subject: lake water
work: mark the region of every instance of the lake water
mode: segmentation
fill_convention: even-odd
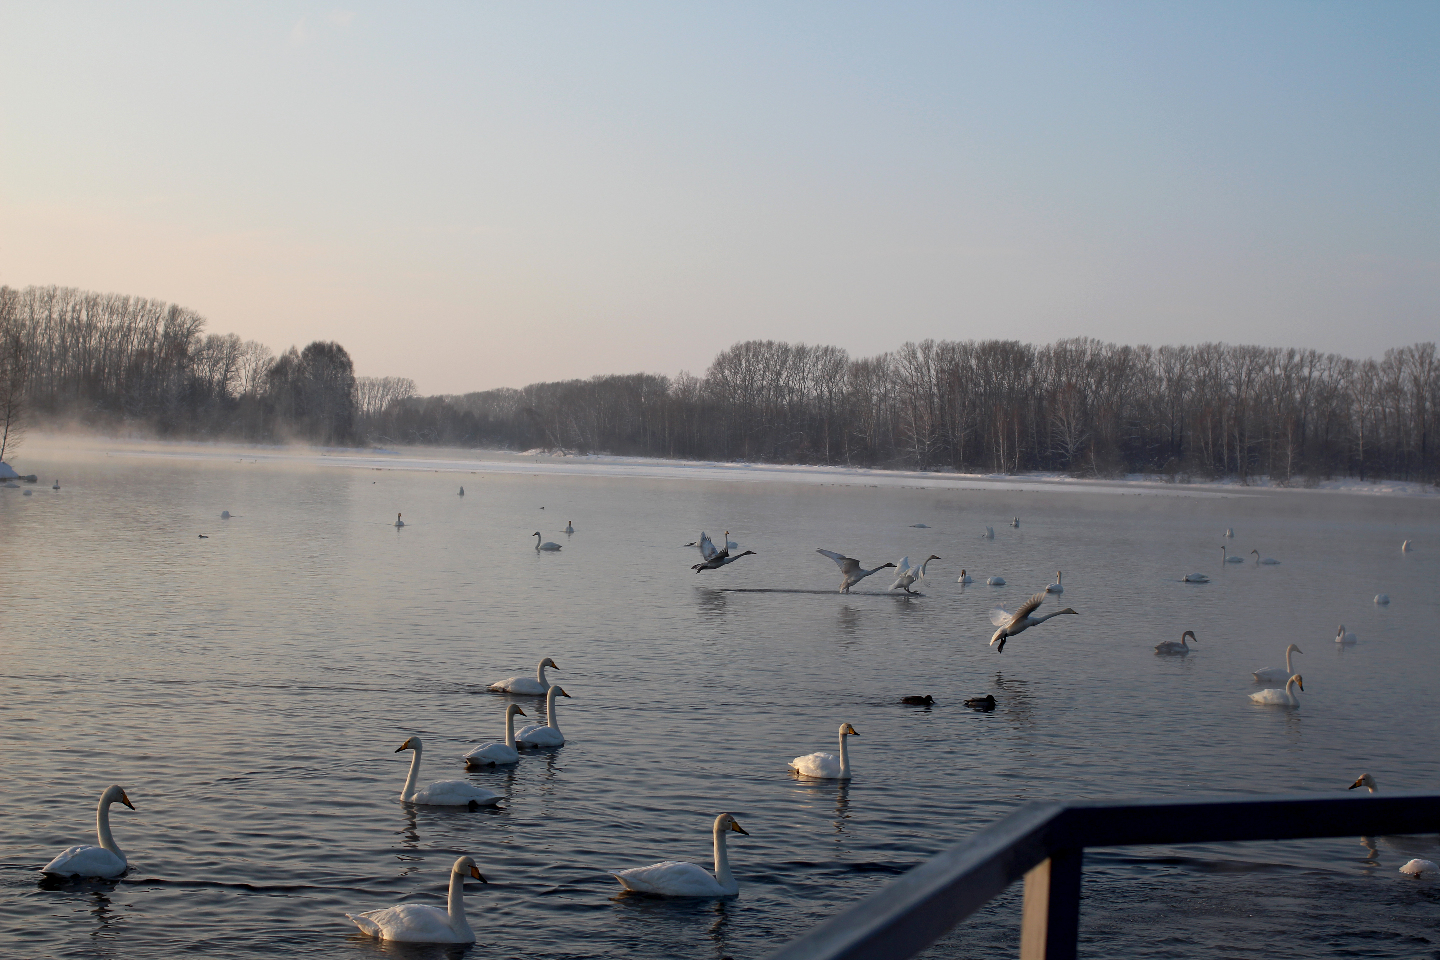
[[[1440,790],[1436,696],[1440,500],[1345,494],[1060,487],[1017,483],[871,487],[869,477],[631,475],[486,454],[487,463],[348,461],[175,447],[169,457],[119,445],[73,451],[33,440],[18,468],[43,476],[33,493],[0,488],[0,954],[34,958],[467,956],[462,948],[390,948],[362,938],[343,915],[406,901],[442,904],[450,863],[470,853],[491,883],[470,883],[466,906],[479,940],[468,956],[756,958],[1029,800],[1312,792],[1338,794],[1367,770],[1385,790]],[[1440,857],[1435,837],[1320,841],[1088,852],[1081,931],[1085,957],[1440,956],[1440,884],[1396,872],[1412,856]],[[502,736],[505,698],[484,691],[490,681],[532,671],[542,656],[558,661],[566,746],[497,771],[466,773],[459,759],[473,744]],[[624,895],[604,870],[683,858],[709,865],[711,821],[729,810],[751,835],[730,834],[738,899],[670,902]],[[120,882],[42,883],[36,870],[67,844],[94,841],[94,803],[109,783],[124,784],[137,809],[112,808],[112,827],[132,866]],[[424,780],[464,777],[507,797],[501,810],[410,808],[398,800],[410,755],[393,752],[411,734],[425,739]],[[935,957],[1013,956],[1018,946],[1019,884],[928,952]],[[1076,617],[1061,617],[992,650],[987,610],[1045,587],[1059,569]],[[919,598],[885,594],[882,574],[839,596],[837,570],[817,546],[876,562],[939,553]],[[1299,711],[1251,704],[1251,670],[1279,664],[1293,640],[1306,685]],[[792,756],[835,747],[839,723],[853,723],[851,784],[797,781],[785,768]],[[701,528],[758,552],[718,572],[691,573]],[[1200,638],[1189,658],[1157,658],[1152,647],[1191,628]],[[1221,565],[1220,544],[1281,559],[1281,566]],[[996,712],[973,714],[961,701],[991,692]],[[565,545],[559,554],[536,554],[532,531]],[[901,707],[900,696],[929,693],[933,709]],[[1361,639],[1349,648],[1332,641],[1341,621]],[[1192,570],[1210,574],[1208,586],[1176,582]],[[956,585],[962,566],[982,582]]]

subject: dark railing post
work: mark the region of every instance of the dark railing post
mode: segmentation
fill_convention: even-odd
[[[1080,889],[1082,872],[1083,848],[1053,851],[1051,857],[1025,873],[1020,955],[1021,960],[1075,960],[1077,952]]]

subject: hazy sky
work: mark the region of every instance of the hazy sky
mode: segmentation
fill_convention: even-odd
[[[1217,340],[1317,347],[1363,357],[1440,332],[1440,3],[783,3],[123,4],[37,3],[0,3],[0,284],[64,284],[176,301],[207,316],[210,328],[285,348],[319,338],[345,343],[362,374],[411,376],[427,394],[614,372],[704,370],[715,352],[742,338],[830,342],[866,355],[911,339],[1007,337],[1039,342],[1079,335],[1153,344]]]

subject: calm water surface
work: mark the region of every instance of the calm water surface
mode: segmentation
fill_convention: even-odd
[[[30,495],[0,489],[0,763],[0,954],[33,957],[762,957],[780,943],[1029,800],[1340,791],[1366,770],[1387,790],[1440,790],[1436,697],[1440,507],[1436,501],[1279,491],[1217,496],[1082,491],[872,489],[865,486],[353,469],[215,456],[191,460],[36,449],[19,466],[48,478]],[[1440,956],[1440,884],[1396,872],[1412,856],[1440,857],[1435,837],[1105,851],[1087,853],[1081,948],[1085,956]],[[505,699],[483,689],[547,656],[559,662],[566,746],[497,771],[466,773],[459,759],[473,744],[502,736]],[[359,936],[343,914],[407,901],[442,904],[450,863],[471,853],[491,883],[467,890],[474,948],[387,948]],[[730,810],[752,835],[730,835],[740,897],[727,901],[664,901],[623,895],[606,870],[677,858],[709,864],[710,822]],[[112,809],[112,827],[132,866],[121,881],[43,884],[36,870],[64,846],[93,841],[94,802],[108,783],[125,784],[138,810]],[[410,756],[393,752],[412,733],[426,741],[424,780],[464,777],[507,797],[501,810],[408,808],[397,800]],[[837,570],[815,547],[844,551],[869,563],[939,553],[921,597],[883,596],[880,575],[840,597]],[[1019,885],[929,952],[944,957],[1013,955],[1018,943]],[[1063,569],[1066,605],[1080,610],[990,650],[987,611],[1048,585]],[[1251,705],[1250,670],[1278,664],[1293,640],[1307,688],[1299,711]],[[850,785],[794,780],[785,761],[834,744],[844,721],[855,724]],[[687,542],[703,527],[760,554],[697,577]],[[1220,565],[1224,527],[1281,566]],[[1200,641],[1188,659],[1155,657],[1151,648],[1191,628]],[[1000,703],[993,715],[972,714],[960,701],[990,692]],[[530,533],[538,529],[564,551],[537,556]],[[932,693],[934,709],[900,707],[910,693]],[[1339,622],[1361,637],[1353,648],[1332,642]],[[1192,570],[1214,578],[1204,587],[1175,582]],[[983,582],[962,589],[954,580],[963,566]]]

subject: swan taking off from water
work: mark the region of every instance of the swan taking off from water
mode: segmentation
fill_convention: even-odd
[[[1300,703],[1294,692],[1296,687],[1303,693],[1303,678],[1297,673],[1289,678],[1284,689],[1269,688],[1250,694],[1250,699],[1257,704],[1289,706],[1298,708]]]
[[[492,692],[503,692],[522,695],[545,695],[551,687],[545,672],[547,667],[559,670],[558,666],[551,658],[547,657],[538,662],[535,678],[523,677],[512,677],[490,684],[486,689]]]
[[[1018,517],[1014,517],[1009,525],[1013,528],[1018,528],[1020,524]]]
[[[1256,682],[1282,682],[1294,674],[1292,663],[1292,653],[1304,653],[1296,644],[1292,643],[1285,648],[1285,664],[1283,668],[1275,667],[1258,670],[1252,673]]]
[[[962,569],[961,574],[957,579],[957,583],[966,584],[974,582],[973,578],[969,576],[966,570]]]
[[[559,728],[556,701],[557,696],[571,697],[559,685],[552,685],[548,691],[546,700],[547,724],[530,724],[522,728],[515,736],[516,745],[520,747],[537,748],[564,746],[565,740]]]
[[[1037,626],[1056,616],[1063,615],[1078,615],[1077,611],[1067,608],[1039,617],[1032,616],[1033,612],[1045,601],[1046,595],[1043,591],[1030,597],[1013,615],[998,607],[990,610],[990,618],[993,624],[999,627],[990,641],[991,646],[999,645],[997,652],[1002,652],[1006,641],[1010,638],[1032,627]]]
[[[503,743],[493,742],[481,745],[464,756],[467,766],[509,765],[517,762],[519,755],[515,745],[514,716],[527,716],[519,706],[512,703],[507,706],[505,717],[505,738]]]
[[[500,795],[477,787],[465,780],[438,781],[417,789],[418,774],[422,759],[423,745],[419,737],[412,736],[394,751],[413,750],[414,754],[406,781],[400,797],[401,801],[423,805],[450,806],[467,806],[473,809],[483,806],[493,806],[501,799]]]
[[[1334,642],[1347,645],[1358,643],[1358,635],[1348,631],[1342,623],[1338,628]]]
[[[1163,642],[1154,648],[1157,655],[1173,655],[1186,656],[1190,652],[1186,643],[1186,639],[1193,640],[1198,643],[1198,639],[1192,631],[1187,630],[1183,633],[1180,641],[1169,641]]]
[[[858,560],[828,550],[817,548],[816,552],[821,554],[831,559],[839,566],[842,573],[842,584],[839,592],[848,593],[851,587],[865,578],[886,568],[891,568],[897,566],[892,562],[887,562],[878,567],[868,570],[862,569]]]
[[[738,894],[738,885],[730,870],[725,836],[731,831],[748,835],[731,814],[725,813],[716,818],[713,828],[714,875],[693,863],[682,861],[664,861],[643,867],[610,871],[626,890],[660,896],[683,897],[719,897],[732,896]]]
[[[717,550],[708,536],[702,530],[701,539],[695,543],[704,558],[701,563],[692,566],[692,570],[698,574],[701,570],[714,570],[733,562],[747,555],[755,555],[754,551],[749,551],[733,556],[729,553],[732,547],[739,547],[734,542],[729,540],[729,535],[727,530],[723,540],[726,544],[725,550]]]
[[[1257,565],[1276,565],[1280,564],[1280,561],[1266,557],[1261,557],[1258,550],[1252,549],[1251,553],[1255,555]]]
[[[1227,563],[1244,563],[1243,557],[1238,556],[1232,557],[1228,556],[1227,547],[1222,544],[1222,562]]]
[[[1378,785],[1372,776],[1368,773],[1364,773],[1352,783],[1348,789],[1352,790],[1361,787],[1365,787],[1370,794],[1375,794],[1378,789]]]
[[[909,587],[923,578],[929,562],[935,559],[944,559],[936,555],[930,555],[923,563],[915,566],[910,565],[908,556],[902,558],[896,568],[897,572],[896,579],[889,589],[901,588],[908,594],[915,594]]]
[[[109,826],[109,809],[112,803],[118,801],[131,809],[135,809],[122,786],[112,785],[101,794],[97,811],[97,838],[100,846],[78,845],[67,848],[41,869],[44,874],[60,876],[115,878],[123,874],[128,866],[127,859],[114,840]]]
[[[1440,869],[1433,861],[1417,858],[1409,861],[1399,868],[1399,872],[1411,876],[1420,877],[1428,874],[1433,875],[1440,871]]]
[[[537,552],[544,551],[558,551],[562,549],[561,545],[548,541],[541,543],[541,535],[538,531],[533,534],[537,541],[535,548]]]
[[[1064,593],[1063,582],[1063,576],[1061,572],[1057,571],[1057,577],[1056,582],[1046,587],[1046,593],[1059,594]]]
[[[1374,599],[1374,603],[1377,605],[1387,605],[1390,603],[1390,599],[1387,594],[1377,594]]]
[[[851,774],[846,741],[846,737],[859,734],[850,723],[842,723],[839,728],[839,756],[822,751],[795,758],[789,764],[790,769],[802,776],[820,779],[851,779]]]
[[[463,894],[465,879],[471,878],[487,883],[471,857],[462,855],[452,866],[446,910],[426,904],[405,903],[379,910],[345,915],[365,934],[383,940],[420,943],[474,943],[475,936],[465,917]]]

